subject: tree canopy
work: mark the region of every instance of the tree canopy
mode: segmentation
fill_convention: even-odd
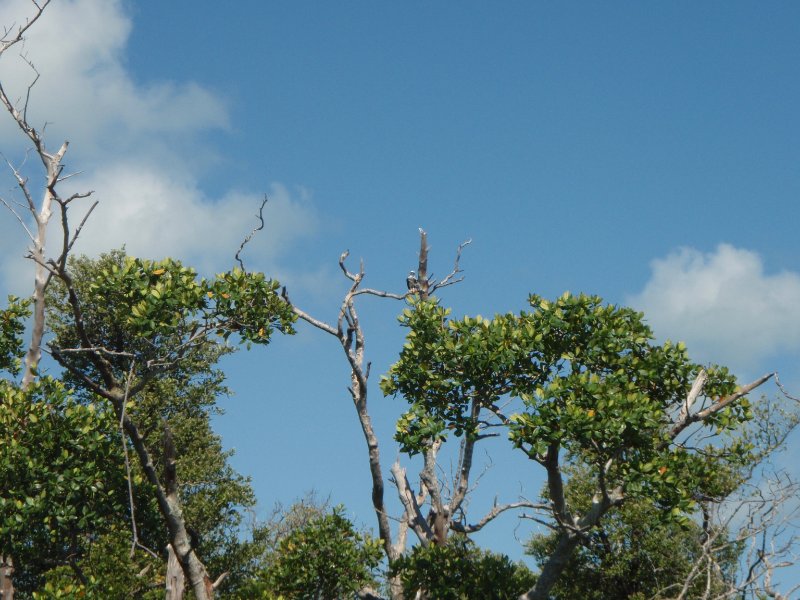
[[[737,467],[752,460],[750,444],[736,433],[752,416],[748,403],[725,367],[703,367],[690,361],[684,344],[655,344],[641,312],[603,303],[599,297],[566,293],[552,302],[535,295],[529,298],[530,310],[488,319],[479,316],[452,320],[436,300],[413,301],[400,320],[409,331],[399,359],[382,382],[385,394],[401,394],[410,402],[410,410],[399,420],[396,437],[407,452],[420,452],[451,432],[457,436],[480,438],[492,423],[506,427],[512,444],[545,469],[549,496],[547,511],[560,536],[529,598],[546,598],[585,533],[598,525],[609,510],[629,500],[649,499],[666,515],[682,523],[688,519],[698,498],[727,495],[741,482],[734,477]],[[587,469],[592,483],[582,504],[570,503],[565,493],[564,458]],[[684,442],[692,426],[703,430],[706,441],[701,447]]]

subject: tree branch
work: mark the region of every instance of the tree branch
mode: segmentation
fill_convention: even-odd
[[[746,385],[742,386],[733,393],[721,399],[707,408],[691,415],[687,414],[681,419],[677,421],[670,431],[670,440],[674,440],[677,436],[689,426],[694,423],[703,421],[746,395],[761,385],[772,377],[775,373],[768,373]],[[692,390],[696,387],[693,385]]]
[[[251,240],[258,231],[263,230],[265,223],[263,216],[263,211],[268,201],[268,196],[265,194],[256,216],[259,221],[259,225],[254,228],[244,239],[240,245],[239,248],[235,254],[235,259],[240,265],[242,271],[246,271],[244,263],[240,256],[245,247]]]

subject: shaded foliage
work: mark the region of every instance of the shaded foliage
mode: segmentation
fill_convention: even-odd
[[[56,566],[79,561],[85,553],[85,543],[109,529],[112,523],[128,514],[124,464],[120,455],[120,440],[113,425],[113,417],[103,405],[77,403],[58,381],[46,377],[38,380],[25,393],[6,381],[0,381],[0,540],[3,552],[13,553],[19,564],[16,581],[18,597],[22,598],[38,586],[43,572]]]
[[[405,598],[414,598],[418,590],[422,590],[425,598],[432,600],[515,600],[535,582],[535,575],[523,565],[513,563],[507,556],[482,550],[464,536],[451,536],[446,545],[417,546],[407,555],[402,557],[391,565],[391,574],[400,576]]]
[[[715,569],[703,570],[700,578],[692,570],[704,561],[705,544],[708,534],[696,519],[688,519],[680,523],[664,517],[663,511],[651,500],[638,499],[611,510],[600,525],[585,534],[561,577],[551,591],[551,597],[556,600],[584,599],[589,600],[665,600],[675,597],[686,581],[692,581],[687,590],[688,598],[702,597],[708,589],[711,598],[725,589],[734,577],[743,543],[729,542],[725,532],[715,532]],[[587,469],[573,467],[566,492],[568,501],[578,509],[585,509],[593,488]],[[551,555],[558,541],[557,533],[535,535],[528,544],[528,551],[541,565]]]
[[[374,585],[376,570],[382,558],[382,552],[380,542],[367,535],[357,532],[351,522],[343,515],[344,509],[340,505],[328,513],[310,519],[283,537],[274,553],[265,557],[267,564],[247,591],[250,598],[285,598],[295,600],[333,600],[350,597],[356,592],[366,586]]]

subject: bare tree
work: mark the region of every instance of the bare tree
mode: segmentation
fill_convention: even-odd
[[[368,382],[371,364],[366,358],[366,340],[356,304],[358,298],[365,295],[402,301],[416,294],[422,302],[442,288],[458,283],[463,279],[460,264],[461,252],[470,242],[459,244],[452,270],[440,280],[434,279],[428,269],[429,246],[426,232],[420,228],[420,247],[417,269],[408,275],[406,292],[392,292],[363,287],[365,272],[362,260],[358,271],[350,271],[345,263],[350,253],[346,251],[339,257],[339,269],[351,284],[339,307],[336,323],[330,324],[314,317],[290,301],[288,294],[284,290],[284,297],[299,318],[336,339],[343,351],[350,371],[349,393],[365,439],[372,486],[372,501],[385,554],[390,561],[396,560],[405,551],[409,529],[423,545],[445,543],[450,530],[469,534],[476,532],[504,512],[513,508],[538,506],[527,501],[496,505],[483,518],[471,524],[465,522],[465,501],[471,488],[470,478],[472,469],[475,444],[489,434],[462,440],[453,479],[449,482],[442,479],[442,470],[437,463],[442,441],[431,441],[424,453],[424,464],[419,476],[419,484],[415,490],[409,480],[407,472],[398,459],[392,464],[390,480],[396,488],[403,511],[399,517],[390,517],[385,501],[385,481],[380,459],[380,446],[368,409]],[[402,591],[398,581],[390,581],[391,595],[394,600],[402,598]],[[397,521],[397,535],[392,534],[391,520]],[[476,402],[473,407],[476,419],[481,408]]]

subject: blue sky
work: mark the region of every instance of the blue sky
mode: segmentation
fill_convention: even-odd
[[[418,226],[429,231],[434,273],[448,272],[458,242],[473,239],[462,259],[466,280],[442,294],[457,313],[491,314],[523,308],[528,293],[589,292],[645,310],[658,338],[685,339],[698,360],[730,363],[745,379],[779,368],[786,383],[800,382],[796,369],[800,339],[800,244],[796,206],[800,191],[800,5],[788,2],[555,3],[417,2],[260,2],[55,0],[24,47],[42,74],[30,103],[34,120],[47,121],[52,146],[70,138],[69,168],[82,172],[75,189],[94,189],[101,203],[78,250],[93,253],[125,244],[134,255],[179,257],[208,273],[228,267],[264,192],[270,193],[267,231],[250,245],[247,262],[286,282],[296,303],[321,318],[333,319],[344,287],[335,262],[344,248],[365,261],[369,286],[401,291],[407,271],[416,264]],[[288,502],[312,487],[349,507],[357,521],[372,526],[364,443],[346,392],[347,368],[335,341],[302,326],[299,336],[227,361],[235,396],[222,402],[228,413],[216,422],[239,470],[251,475],[264,512],[277,500]],[[390,436],[403,401],[381,398],[376,381],[397,355],[404,333],[395,325],[400,304],[367,298],[363,310],[373,371],[372,408],[381,438],[386,472],[397,452]],[[492,468],[474,497],[475,517],[495,498],[536,497],[541,481],[535,466],[508,453],[500,442],[491,447]],[[26,242],[13,218],[0,217],[0,291],[27,292],[33,267],[22,259]],[[480,539],[518,558],[517,521],[509,516]],[[22,91],[30,73],[13,55],[0,60],[2,80]],[[25,146],[8,119],[1,119],[0,148],[6,157],[21,157]],[[2,0],[0,23],[9,24],[27,11],[27,1]],[[9,194],[14,182],[2,175],[0,193]]]

